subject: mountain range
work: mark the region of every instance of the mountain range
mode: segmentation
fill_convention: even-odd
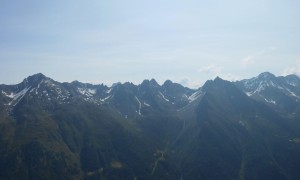
[[[271,73],[265,72],[254,78],[231,82],[218,78],[208,81],[198,89],[190,89],[167,79],[161,86],[153,79],[143,81],[139,86],[129,82],[112,84],[111,88],[103,84],[95,85],[76,81],[69,83],[60,83],[40,73],[28,77],[18,84],[14,85],[0,85],[0,179],[173,179],[219,179],[225,180],[238,179],[242,180],[259,179],[285,180],[300,179],[300,78],[295,75],[281,76],[277,77]]]

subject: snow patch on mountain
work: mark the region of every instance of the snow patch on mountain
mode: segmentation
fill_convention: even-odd
[[[274,83],[272,80],[265,80],[259,81],[259,79],[257,78],[253,78],[249,80],[245,80],[243,83],[244,88],[247,95],[247,96],[251,96],[265,90],[268,87],[275,87],[280,89],[284,89],[283,87],[279,85]]]
[[[139,99],[135,96],[135,98],[138,102],[139,103],[139,107],[138,114],[141,115],[141,103]]]
[[[300,96],[298,96],[293,92],[289,89],[287,87],[287,90],[291,96],[293,96],[300,99]]]
[[[251,92],[246,92],[247,97],[248,96],[252,96],[254,94]]]
[[[197,91],[190,96],[188,98],[189,102],[192,102],[198,99],[199,97],[203,95],[203,93],[200,89],[199,91]]]
[[[182,97],[184,99],[188,99],[189,97],[185,94],[183,94]]]
[[[298,86],[297,85],[296,83],[287,81],[288,84],[294,87]]]
[[[5,92],[2,90],[2,94],[3,94],[8,97],[10,98],[14,98],[15,94],[12,92],[9,94]]]
[[[253,94],[258,93],[264,90],[265,90],[265,89],[267,86],[268,85],[264,83],[266,82],[260,82],[258,87],[256,88],[254,92],[251,93]]]
[[[11,93],[9,97],[13,99],[8,103],[9,106],[13,105],[13,106],[17,105],[24,96],[28,91],[31,87],[27,87],[25,88],[17,93],[16,94],[12,93]]]
[[[168,100],[160,91],[158,92],[163,99],[168,102],[169,102],[169,98]]]
[[[36,88],[32,88],[30,91],[30,93],[34,91],[35,89]]]
[[[77,89],[80,94],[91,97],[92,96],[96,93],[96,90],[95,89],[83,88],[79,88]]]
[[[46,86],[51,87],[57,86],[53,83],[54,82],[49,79],[45,79],[41,81],[43,82],[41,83],[44,83]]]
[[[277,104],[276,101],[275,101],[271,99],[272,100],[266,100],[268,99],[264,98],[265,101],[269,103],[277,105],[275,104]]]
[[[111,95],[109,96],[108,96],[102,99],[100,99],[101,102],[105,102],[113,96]]]
[[[109,88],[106,92],[108,94],[110,94],[113,88]]]

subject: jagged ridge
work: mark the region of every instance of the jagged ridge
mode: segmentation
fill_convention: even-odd
[[[234,82],[225,81],[218,77],[205,83],[200,89],[193,90],[167,80],[164,84],[160,85],[154,80],[145,80],[137,86],[131,83],[118,83],[108,87],[102,84],[94,85],[75,81],[71,83],[59,83],[41,74],[36,74],[25,79],[22,83],[15,85],[0,85],[0,169],[0,179],[7,179],[82,179],[227,179],[300,179],[300,174],[297,168],[300,166],[299,144],[300,134],[299,78],[293,75],[282,77],[277,77],[269,73],[263,73],[255,78]]]

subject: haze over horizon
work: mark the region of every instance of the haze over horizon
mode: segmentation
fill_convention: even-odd
[[[0,1],[0,84],[13,84],[21,82],[27,76],[41,72],[47,76],[61,82],[77,80],[82,82],[111,84],[115,82],[132,82],[138,85],[145,79],[155,78],[160,84],[168,79],[189,87],[198,87],[206,81],[217,76],[229,80],[235,80],[256,77],[259,73],[267,71],[277,75],[300,74],[300,31],[299,16],[300,2],[295,0],[282,1],[258,0],[244,2],[233,0],[224,2],[216,0],[208,2],[191,0],[185,1],[179,1],[155,0],[150,2],[133,0],[123,1],[114,0],[110,1],[98,1],[94,0],[86,1],[60,1],[12,0],[14,1]]]

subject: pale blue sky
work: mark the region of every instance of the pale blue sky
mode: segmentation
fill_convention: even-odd
[[[110,84],[114,82],[124,82],[129,81],[139,85],[144,79],[154,78],[161,83],[168,79],[192,87],[199,87],[208,79],[212,79],[219,76],[229,80],[234,80],[253,77],[264,71],[269,71],[277,75],[284,75],[292,73],[300,74],[300,0],[212,0],[208,1],[198,0],[153,0],[149,1],[137,0],[50,0],[0,0],[0,84],[14,84],[22,81],[25,77],[40,72],[60,82],[77,80],[85,82]]]

